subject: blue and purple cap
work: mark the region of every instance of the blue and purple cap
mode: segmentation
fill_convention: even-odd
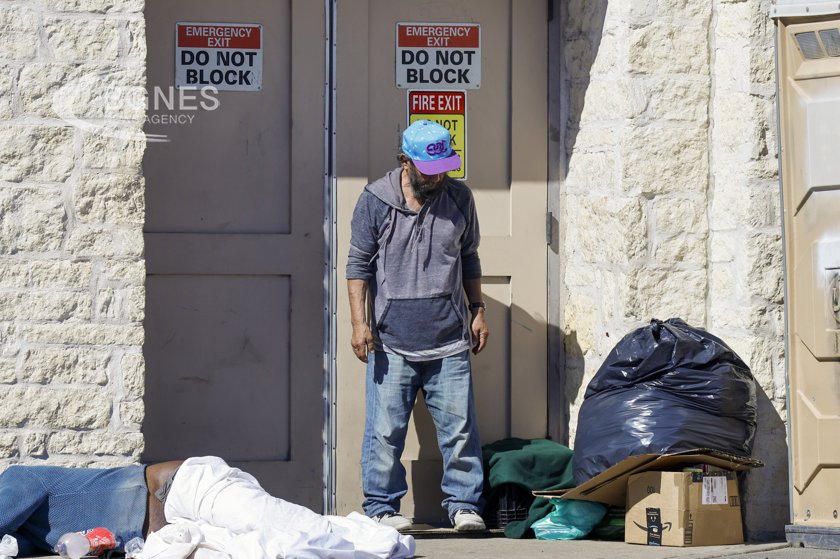
[[[417,120],[403,131],[401,150],[404,154],[411,159],[419,171],[426,175],[434,175],[458,169],[461,165],[461,160],[459,155],[453,151],[450,144],[451,136],[448,130],[437,123],[427,120]]]

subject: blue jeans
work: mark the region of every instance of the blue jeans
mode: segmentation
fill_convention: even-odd
[[[118,539],[118,549],[133,537],[143,537],[143,526],[147,503],[147,492],[144,466],[137,465],[108,469],[78,469],[49,466],[24,466],[14,465],[0,474],[0,535],[10,534],[18,540],[19,556],[40,555],[50,551],[62,534],[101,526],[110,529]]]
[[[404,448],[409,418],[419,389],[423,391],[427,407],[435,424],[438,443],[443,459],[442,489],[446,496],[442,503],[451,518],[460,509],[470,509],[481,512],[481,496],[483,484],[483,471],[480,441],[475,416],[470,364],[468,351],[446,358],[421,362],[409,361],[400,356],[382,351],[376,351],[369,355],[366,379],[366,417],[362,451],[362,485],[365,498],[363,506],[368,517],[399,510],[400,500],[407,492],[406,473],[400,461]]]

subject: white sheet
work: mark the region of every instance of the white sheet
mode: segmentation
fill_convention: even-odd
[[[392,528],[378,524],[369,518],[354,512],[347,516],[323,516],[301,506],[273,497],[264,491],[253,476],[230,466],[218,457],[189,458],[178,470],[165,504],[165,516],[170,525],[150,535],[138,559],[273,559],[284,558],[307,559],[325,558],[344,559],[402,559],[414,556],[415,544],[413,537],[400,534]]]

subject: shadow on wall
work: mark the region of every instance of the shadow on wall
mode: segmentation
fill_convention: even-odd
[[[414,522],[419,522],[437,524],[445,524],[448,516],[440,505],[445,496],[441,488],[443,463],[438,447],[434,424],[421,392],[417,398],[417,402],[412,414],[416,431],[420,446],[417,460],[412,461],[410,468],[410,486],[413,490]]]
[[[554,4],[561,13],[562,28],[559,33],[558,47],[561,51],[559,58],[559,87],[552,87],[552,95],[558,90],[559,96],[552,103],[560,106],[560,118],[551,122],[551,147],[559,151],[552,159],[562,163],[550,169],[549,180],[560,184],[560,205],[554,215],[563,216],[562,200],[565,194],[563,184],[567,174],[579,130],[584,97],[590,83],[592,68],[600,48],[608,4],[607,0],[572,0]],[[549,438],[569,447],[570,403],[575,400],[584,378],[585,367],[583,353],[574,330],[565,335],[560,326],[553,324],[549,326],[549,392],[550,396],[549,425]],[[553,218],[550,248],[562,265],[565,259],[563,220]],[[566,271],[562,268],[549,271],[558,275],[561,287],[559,297],[560,313],[556,324],[565,325],[562,307],[565,291],[563,278]]]
[[[789,495],[788,452],[786,432],[786,425],[763,390],[757,385],[757,427],[752,456],[764,462],[764,467],[751,470],[742,481],[740,489],[743,496],[743,509],[745,537],[748,541],[756,542],[784,540],[784,526],[789,523]]]
[[[585,93],[589,86],[591,79],[592,68],[598,54],[601,43],[608,4],[607,0],[575,0],[562,3],[564,26],[562,44],[564,64],[562,86],[564,92],[563,100],[565,119],[565,136],[564,141],[565,153],[564,170],[568,170],[580,125],[581,115],[584,105]]]
[[[565,357],[565,379],[563,396],[562,400],[563,404],[563,415],[565,418],[565,439],[559,442],[570,447],[573,442],[569,440],[569,428],[571,417],[571,403],[577,398],[584,380],[585,372],[585,361],[582,349],[577,340],[577,332],[573,330],[566,334],[563,339],[564,343]]]

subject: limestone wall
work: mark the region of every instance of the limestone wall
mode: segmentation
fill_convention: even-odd
[[[55,464],[119,464],[135,461],[142,449],[143,329],[145,267],[143,257],[144,183],[140,167],[145,142],[141,131],[145,112],[145,43],[142,0],[67,0],[5,1],[0,2],[0,165],[0,466],[44,461]]]
[[[625,334],[655,318],[680,317],[723,338],[750,365],[759,384],[759,427],[754,454],[768,465],[749,475],[745,489],[748,536],[756,540],[780,536],[787,521],[787,452],[784,423],[783,287],[774,117],[773,30],[766,0],[696,2],[688,0],[627,0],[620,2],[573,0],[563,3],[565,76],[568,99],[566,126],[567,175],[561,189],[565,220],[564,318],[570,441],[574,441],[578,412],[588,382],[615,343]]]

